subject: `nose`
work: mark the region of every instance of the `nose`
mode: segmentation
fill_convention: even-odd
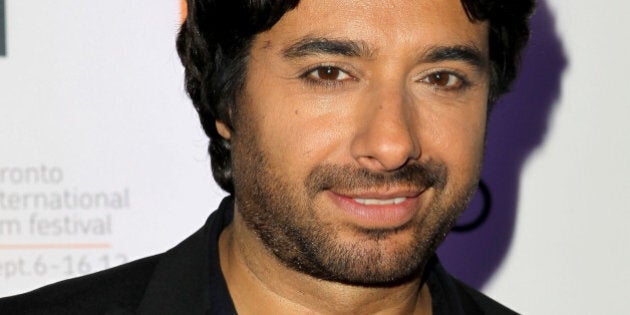
[[[413,122],[417,121],[410,95],[406,95],[404,86],[394,86],[382,86],[367,92],[360,106],[359,121],[356,133],[351,145],[351,151],[354,159],[363,167],[376,171],[392,171],[398,169],[411,160],[419,158],[421,151],[417,129]]]

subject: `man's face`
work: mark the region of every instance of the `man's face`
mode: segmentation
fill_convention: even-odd
[[[470,22],[459,0],[402,0],[396,1],[302,0],[296,9],[287,13],[271,30],[257,35],[252,45],[244,90],[232,115],[234,129],[230,135],[224,128],[221,134],[231,138],[236,207],[246,224],[285,265],[319,278],[356,284],[371,285],[402,281],[417,274],[466,205],[478,179],[483,152],[488,84],[488,61],[487,24]]]

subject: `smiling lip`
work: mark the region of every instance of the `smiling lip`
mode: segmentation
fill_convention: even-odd
[[[328,192],[333,202],[347,220],[363,228],[376,229],[389,229],[399,227],[409,222],[416,214],[421,206],[420,197],[424,191],[409,191],[378,193],[345,193],[329,191]]]

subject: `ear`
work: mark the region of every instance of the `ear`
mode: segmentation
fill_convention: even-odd
[[[215,124],[217,131],[224,139],[229,140],[230,140],[231,136],[231,132],[229,127],[224,122],[220,120],[216,120],[215,123]]]

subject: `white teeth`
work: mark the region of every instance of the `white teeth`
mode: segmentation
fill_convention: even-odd
[[[353,198],[356,202],[365,205],[386,205],[399,204],[406,200],[406,198],[404,197],[396,197],[398,198],[386,199],[377,199],[357,198]]]

